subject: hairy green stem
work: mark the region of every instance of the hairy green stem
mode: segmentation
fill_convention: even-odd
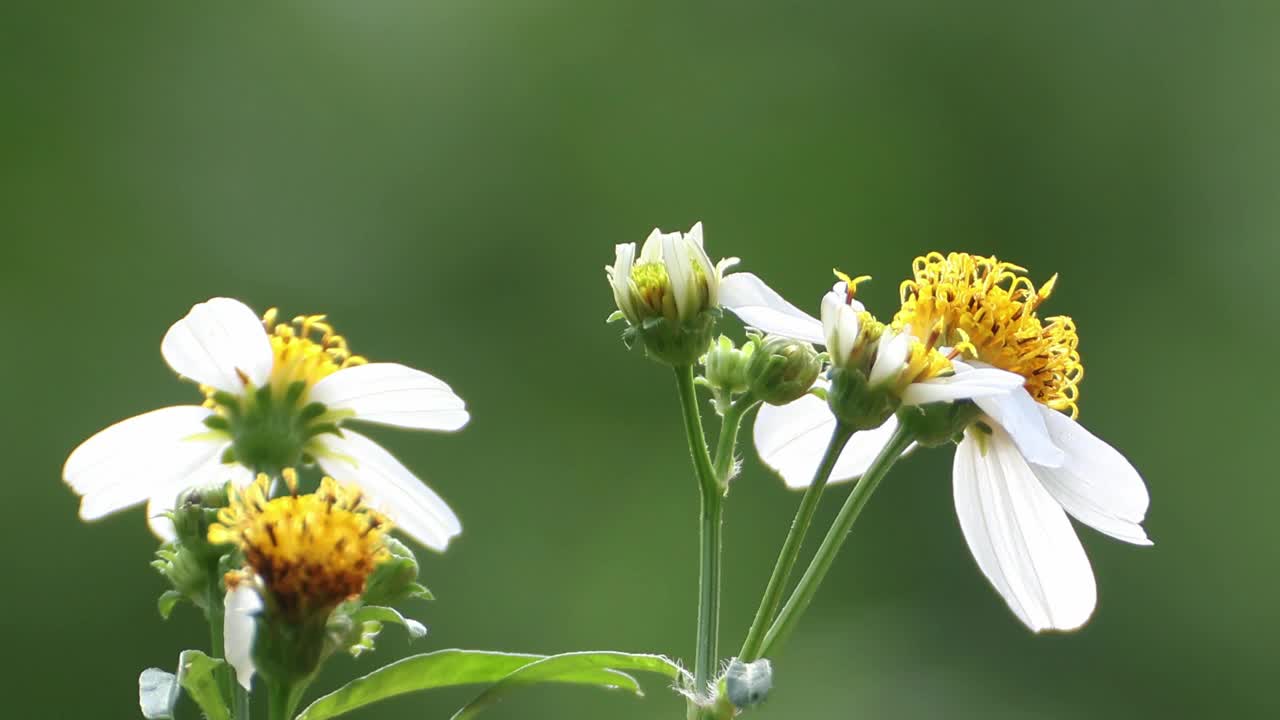
[[[785,605],[767,632],[760,650],[762,656],[776,650],[794,628],[812,600],[861,511],[885,475],[913,440],[912,432],[900,424],[894,434],[850,493],[806,571]]]
[[[811,483],[804,493],[767,585],[759,606],[738,657],[744,662],[752,662],[761,657],[766,632],[774,618],[803,545],[803,541],[818,507],[822,494],[839,456],[853,434],[853,430],[845,424],[837,422],[829,442]]]
[[[714,674],[717,657],[719,614],[721,533],[723,492],[707,450],[695,388],[693,366],[675,367],[675,372],[688,444],[699,483],[701,499],[699,590],[696,651],[694,667],[695,693],[700,697],[704,695]],[[691,706],[690,717],[697,718],[701,712]]]
[[[308,683],[289,684],[285,683],[271,683],[268,687],[269,720],[292,720],[294,714]]]

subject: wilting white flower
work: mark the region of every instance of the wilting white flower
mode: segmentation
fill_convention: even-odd
[[[116,423],[88,439],[71,453],[63,469],[64,480],[81,496],[80,517],[90,521],[147,500],[150,526],[163,538],[173,531],[165,515],[183,489],[225,483],[248,484],[257,471],[277,475],[285,468],[314,462],[337,480],[357,484],[396,525],[428,547],[442,551],[461,530],[459,520],[445,502],[384,448],[348,426],[352,420],[421,430],[456,431],[469,422],[465,404],[441,379],[397,363],[369,363],[349,352],[345,338],[335,333],[322,315],[299,317],[291,323],[276,324],[274,309],[261,319],[243,303],[223,297],[198,304],[169,330],[161,344],[162,355],[175,372],[200,384],[206,396],[205,404],[163,408]]]
[[[975,370],[942,354],[937,348],[919,341],[909,333],[887,327],[875,320],[852,295],[858,281],[844,277],[821,300],[821,322],[795,307],[751,273],[740,273],[727,277],[722,287],[721,304],[748,324],[767,332],[827,345],[835,369],[856,368],[865,372],[869,389],[888,388],[907,406],[960,400],[1004,394],[1022,384],[1022,377],[996,369]],[[808,487],[837,423],[827,402],[811,394],[785,406],[761,406],[753,431],[755,444],[762,461],[779,473],[790,488]],[[878,429],[856,433],[839,456],[828,482],[840,482],[861,476],[896,429],[897,419],[891,416]],[[820,379],[816,387],[825,392],[828,383]]]

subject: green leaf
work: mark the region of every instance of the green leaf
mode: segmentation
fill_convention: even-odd
[[[172,720],[173,710],[178,698],[178,685],[176,675],[156,668],[148,668],[139,675],[139,703],[143,717],[149,720]]]
[[[376,621],[383,623],[393,623],[401,625],[406,629],[412,639],[417,639],[423,637],[427,634],[427,628],[420,622],[405,617],[395,609],[383,606],[370,605],[362,607],[352,614],[352,619],[357,622]]]
[[[453,716],[452,720],[468,720],[499,700],[509,691],[537,683],[556,682],[581,684],[629,690],[638,695],[644,695],[636,681],[623,671],[656,673],[673,680],[681,680],[687,673],[669,659],[662,656],[613,652],[576,652],[547,657],[519,668],[489,688]]]
[[[181,601],[185,599],[185,595],[177,590],[167,590],[158,598],[158,609],[162,619],[168,620],[175,606]]]
[[[228,665],[222,660],[214,659],[197,650],[188,650],[181,653],[177,681],[201,710],[208,720],[230,720],[230,713],[219,686],[217,670]]]
[[[296,720],[325,720],[385,699],[414,692],[446,687],[496,683],[520,668],[547,657],[539,655],[449,649],[405,658],[352,681],[335,691],[316,700],[298,716]],[[619,680],[614,678],[613,683],[618,684]]]

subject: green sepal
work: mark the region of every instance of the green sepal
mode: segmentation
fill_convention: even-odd
[[[403,626],[409,634],[410,639],[418,639],[426,636],[427,632],[426,626],[415,620],[405,617],[399,612],[393,608],[384,606],[369,605],[360,608],[351,614],[352,621],[366,623],[372,621],[384,624],[391,623]]]
[[[802,397],[812,388],[822,369],[822,364],[815,349],[808,343],[781,336],[771,336],[762,342],[750,358],[745,370],[746,379],[754,396],[765,403],[777,406],[785,405]]]
[[[656,361],[676,367],[693,366],[708,350],[711,345],[717,323],[722,315],[720,308],[709,308],[684,323],[670,320],[664,317],[653,317],[643,320],[640,324],[629,326],[622,339],[629,349],[637,338],[642,342],[648,356]]]
[[[159,613],[163,620],[168,620],[177,604],[188,597],[177,590],[168,590],[161,594],[157,601],[157,608]]]
[[[178,683],[201,710],[207,720],[230,720],[230,711],[223,696],[218,677],[218,671],[223,668],[227,668],[227,672],[232,672],[223,660],[211,658],[198,650],[188,650],[181,653],[179,660]]]
[[[924,447],[937,447],[954,441],[983,413],[974,402],[966,400],[955,402],[940,402],[919,406],[903,407],[897,413],[901,423],[912,432],[915,442]]]
[[[616,310],[607,317],[606,322],[607,324],[610,323],[625,319],[625,314],[620,310]]]
[[[413,598],[434,599],[430,592],[420,584],[416,582],[420,569],[414,553],[408,546],[392,537],[386,536],[384,542],[391,556],[378,565],[370,575],[366,583],[366,588],[360,599],[367,605],[392,606]]]

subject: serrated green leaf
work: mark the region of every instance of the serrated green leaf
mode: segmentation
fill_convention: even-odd
[[[468,720],[496,702],[512,690],[538,683],[553,682],[581,684],[629,690],[638,695],[644,695],[637,682],[624,671],[656,673],[676,681],[686,673],[673,662],[664,656],[625,653],[604,651],[568,653],[547,657],[519,668],[489,688],[453,716],[452,720]]]
[[[409,693],[445,687],[496,683],[522,667],[547,657],[536,655],[450,649],[405,658],[352,681],[335,691],[316,700],[299,715],[297,720],[325,720],[385,699]]]
[[[423,637],[427,634],[427,629],[422,623],[404,616],[393,608],[382,606],[371,605],[362,607],[352,614],[352,619],[358,622],[375,621],[382,623],[393,623],[401,625],[406,629],[412,639],[417,639]]]
[[[158,610],[163,620],[168,620],[175,606],[186,597],[183,594],[175,590],[170,590],[164,592],[158,599]]]
[[[139,704],[143,717],[149,720],[172,720],[174,707],[177,701],[179,687],[176,676],[171,673],[155,668],[148,668],[139,675]]]
[[[198,650],[188,650],[181,653],[179,663],[178,682],[200,709],[208,720],[230,720],[230,712],[220,689],[217,670],[227,665],[223,660],[211,658]]]

